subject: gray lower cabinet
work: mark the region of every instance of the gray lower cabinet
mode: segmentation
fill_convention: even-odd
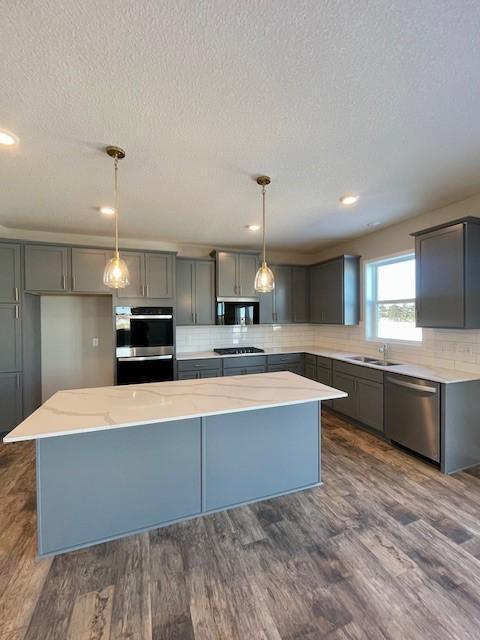
[[[0,336],[0,371],[7,372],[20,371],[22,368],[22,340],[21,329],[20,306],[16,304],[0,305],[0,325],[1,329]]]
[[[339,361],[334,361],[333,368],[332,386],[348,393],[348,398],[337,399],[333,401],[333,408],[337,411],[354,419],[371,428],[381,432],[384,432],[384,396],[383,371],[366,367],[362,367]]]
[[[9,431],[15,427],[22,419],[22,377],[20,373],[0,373],[0,433],[4,433]]]
[[[356,325],[359,321],[359,257],[344,255],[310,267],[310,322],[320,324]]]
[[[103,284],[103,275],[106,264],[113,257],[113,252],[109,250],[90,248],[78,248],[74,247],[71,251],[72,267],[72,291],[80,293],[111,293],[111,289]]]
[[[268,364],[268,372],[283,371],[289,371],[303,376],[305,371],[304,366],[304,353],[294,353],[292,354],[277,354],[269,356],[267,360]]]
[[[265,373],[266,371],[265,366],[259,365],[261,366],[236,367],[228,368],[224,370],[224,376],[231,376],[252,374]]]
[[[229,376],[250,374],[261,373],[265,373],[267,369],[267,360],[265,356],[242,356],[238,357],[223,358],[223,376]]]
[[[222,358],[212,358],[208,359],[182,360],[177,361],[177,379],[182,380],[217,377],[222,376]]]
[[[20,245],[7,243],[0,243],[0,303],[14,303],[19,301],[20,297],[20,291],[22,287],[21,276],[21,249]]]
[[[41,245],[25,245],[25,291],[50,293],[67,292],[70,288],[70,248],[63,246]]]
[[[210,260],[204,260],[176,259],[176,325],[211,325],[215,324],[214,305],[215,305],[214,262]]]

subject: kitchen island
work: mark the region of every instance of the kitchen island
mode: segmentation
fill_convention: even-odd
[[[60,391],[5,437],[5,443],[36,439],[37,507],[38,550],[40,556],[61,553],[239,505],[319,485],[321,481],[320,405],[323,400],[345,397],[345,393],[289,372],[276,372],[232,377]]]

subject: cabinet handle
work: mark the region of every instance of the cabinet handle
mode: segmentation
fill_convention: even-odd
[[[16,287],[14,289],[14,296],[15,302],[18,302],[19,300],[19,289],[20,288]]]
[[[195,312],[195,323],[198,323],[198,312]]]
[[[149,284],[147,284],[145,285],[146,297],[149,297]]]
[[[20,388],[20,375],[18,374],[16,374],[16,385],[17,389]]]
[[[195,321],[195,314],[192,310],[191,314],[191,318],[193,324]]]
[[[19,317],[19,309],[18,305],[15,305],[15,319],[18,319]]]
[[[72,290],[76,289],[75,288],[75,277],[76,276],[72,275]]]
[[[66,288],[66,276],[64,275],[62,275],[62,289],[65,290]]]

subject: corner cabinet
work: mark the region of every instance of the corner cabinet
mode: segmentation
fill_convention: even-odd
[[[467,217],[414,233],[415,241],[416,273],[416,323],[418,327],[455,329],[480,329],[480,217]]]
[[[215,325],[214,307],[215,303],[215,263],[211,260],[198,260],[177,258],[176,263],[176,325]]]
[[[318,324],[351,325],[358,325],[360,312],[359,256],[343,255],[315,265],[310,268],[310,322]]]
[[[216,293],[217,297],[226,298],[257,298],[258,295],[254,288],[255,278],[259,263],[257,254],[221,251],[213,250],[210,255],[215,258],[216,264]]]

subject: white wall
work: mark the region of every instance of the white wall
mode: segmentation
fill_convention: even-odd
[[[323,260],[341,254],[357,254],[362,256],[361,267],[362,306],[361,311],[362,320],[359,326],[350,328],[346,327],[316,326],[315,342],[325,347],[377,355],[379,344],[366,340],[364,321],[363,289],[365,261],[414,250],[414,240],[409,234],[415,231],[469,215],[480,215],[480,195],[460,202],[411,218],[400,223],[328,248],[315,255],[315,261]],[[467,371],[480,372],[480,331],[462,330],[435,330],[423,329],[423,344],[412,346],[400,346],[392,343],[390,356],[394,359],[416,362],[430,366]]]
[[[113,373],[112,350],[113,346],[112,305],[110,296],[41,296],[41,344],[42,366],[42,401],[47,400],[52,394],[61,389],[82,388],[109,385],[113,385]],[[94,347],[91,340],[98,336],[100,346]]]

